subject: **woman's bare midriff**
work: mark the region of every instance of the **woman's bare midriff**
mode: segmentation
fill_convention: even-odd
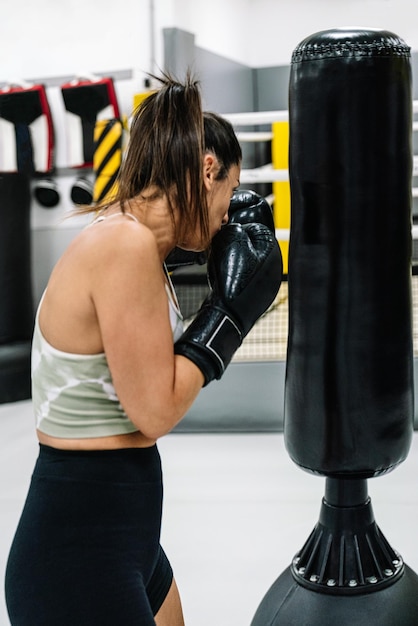
[[[140,448],[149,447],[155,444],[155,440],[147,438],[140,431],[127,434],[93,438],[87,438],[77,439],[52,437],[38,430],[37,431],[38,440],[41,444],[55,448],[65,450],[109,450],[131,448]]]

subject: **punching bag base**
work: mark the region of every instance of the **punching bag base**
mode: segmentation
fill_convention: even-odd
[[[0,346],[0,403],[15,402],[30,399],[31,395],[31,341],[21,341]]]
[[[399,554],[392,549],[376,525],[370,499],[367,492],[367,481],[354,479],[341,480],[328,477],[318,523],[305,545],[290,565],[272,586],[260,604],[251,626],[344,626],[355,624],[359,626],[413,626],[418,624],[418,576],[403,561]]]
[[[373,592],[393,584],[403,573],[404,564],[401,556],[392,548],[375,522],[371,500],[367,492],[367,481],[363,479],[338,479],[327,477],[325,493],[322,503],[319,520],[304,546],[293,560],[291,568],[294,579],[309,590],[335,595],[353,595]]]
[[[395,583],[390,586],[372,593],[350,596],[335,596],[309,590],[297,583],[291,572],[291,567],[287,568],[273,584],[261,602],[250,626],[336,626],[353,626],[392,626],[396,625],[415,626],[418,622],[418,575],[405,565],[403,574]]]

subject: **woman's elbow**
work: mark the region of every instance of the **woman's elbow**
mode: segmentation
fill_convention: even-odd
[[[156,415],[144,417],[144,415],[131,417],[131,420],[142,434],[145,438],[155,441],[169,433],[181,420],[184,416],[184,412],[174,413],[172,410],[161,416]]]

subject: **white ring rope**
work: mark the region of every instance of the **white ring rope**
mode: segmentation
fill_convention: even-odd
[[[236,133],[237,137],[240,142],[259,142],[268,141],[272,140],[273,136],[273,132],[256,131],[254,132],[241,132],[237,131]]]
[[[282,121],[288,121],[288,110],[283,110],[281,111],[248,112],[226,114],[222,115],[235,127],[242,126],[272,124],[273,122]]]

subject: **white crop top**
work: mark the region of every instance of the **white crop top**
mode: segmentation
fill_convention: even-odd
[[[39,306],[36,316],[32,347],[32,399],[37,429],[50,436],[65,438],[88,438],[127,434],[138,430],[125,413],[118,399],[112,380],[105,353],[91,355],[67,353],[56,349],[48,343],[42,335],[39,325]],[[183,332],[183,321],[171,282],[168,276],[170,286],[166,285],[168,297],[170,320],[175,342]]]

